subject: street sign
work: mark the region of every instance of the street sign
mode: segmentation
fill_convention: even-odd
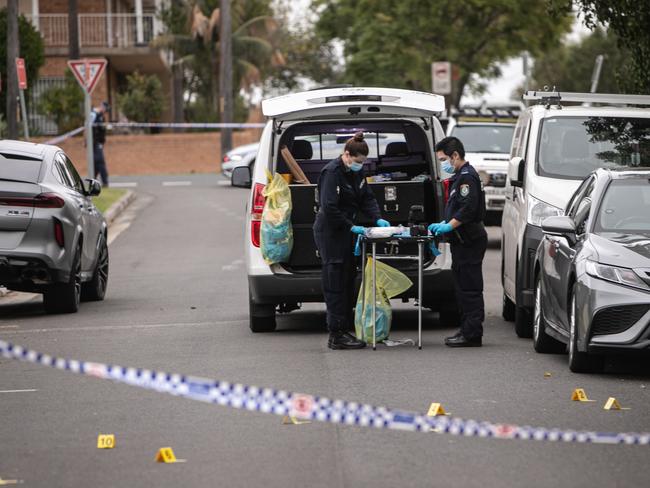
[[[15,59],[18,81],[20,91],[21,90],[26,90],[28,85],[27,82],[27,77],[25,67],[25,62],[23,58],[17,58]]]
[[[452,88],[452,71],[450,62],[432,62],[432,69],[433,93],[441,95],[447,95],[451,94]]]
[[[83,58],[85,59],[71,60],[68,61],[68,65],[73,73],[78,82],[85,91],[90,94],[92,92],[101,76],[102,75],[107,63],[107,59],[99,58],[93,59]]]

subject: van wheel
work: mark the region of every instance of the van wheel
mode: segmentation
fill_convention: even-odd
[[[276,330],[275,305],[273,304],[259,304],[254,302],[249,291],[249,312],[250,328],[253,333],[257,333],[272,332]]]
[[[577,340],[576,311],[576,306],[575,293],[572,292],[570,303],[570,315],[569,319],[570,327],[569,352],[569,367],[572,372],[577,373],[597,373],[603,371],[605,362],[605,356],[597,355],[592,355],[578,350]]]
[[[533,317],[533,345],[536,352],[541,353],[562,353],[565,349],[565,345],[555,339],[546,333],[546,323],[544,318],[541,291],[541,280],[538,275],[535,284],[535,305]]]
[[[533,334],[533,326],[532,315],[530,310],[524,307],[515,306],[515,332],[519,338],[531,338]]]
[[[81,250],[79,247],[74,256],[69,278],[68,282],[62,283],[54,283],[43,295],[43,303],[46,312],[51,314],[56,313],[76,313],[79,308],[81,292]]]
[[[502,305],[502,316],[504,320],[511,322],[515,320],[515,304],[507,296],[505,292],[503,292]]]

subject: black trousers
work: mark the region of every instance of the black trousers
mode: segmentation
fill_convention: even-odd
[[[331,236],[315,233],[316,241],[323,260],[322,271],[322,286],[327,312],[327,326],[330,333],[337,333],[351,330],[354,324],[354,317],[353,310],[355,303],[355,295],[356,262],[353,253],[352,236],[346,233],[343,239],[336,240]]]
[[[463,243],[451,242],[452,266],[456,296],[461,319],[460,326],[460,331],[464,337],[469,339],[483,336],[483,322],[485,318],[484,306],[482,264],[487,246],[487,236],[482,236],[472,241]]]
[[[94,166],[95,178],[99,175],[101,178],[101,182],[104,187],[108,187],[109,186],[107,166],[105,160],[103,148],[103,144],[94,144],[93,147],[94,162]]]

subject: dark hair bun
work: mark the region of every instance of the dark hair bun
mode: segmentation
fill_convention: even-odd
[[[364,140],[364,135],[362,131],[358,131],[360,132],[355,133],[353,137],[354,141],[359,142],[365,141]]]

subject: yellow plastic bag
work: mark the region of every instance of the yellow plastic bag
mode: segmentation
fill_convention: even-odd
[[[267,177],[270,182],[262,192],[265,199],[265,204],[263,208],[260,235],[260,246],[263,258],[267,264],[279,263],[288,261],[292,251],[293,243],[293,233],[291,223],[292,202],[290,189],[285,179],[277,173],[272,177],[267,170]]]
[[[412,286],[412,281],[404,274],[398,270],[380,261],[376,261],[376,296],[375,327],[376,341],[380,342],[389,336],[392,319],[392,311],[390,305],[390,299],[406,291]],[[373,329],[372,318],[372,303],[373,299],[372,278],[372,258],[369,257],[366,264],[364,280],[365,284],[365,301],[363,295],[364,289],[360,289],[355,311],[355,328],[357,337],[361,337],[368,342],[372,342]]]

